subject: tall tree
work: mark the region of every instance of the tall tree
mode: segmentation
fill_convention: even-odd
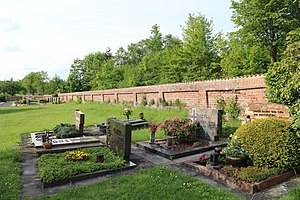
[[[55,95],[59,93],[64,92],[65,88],[65,84],[64,80],[59,77],[59,76],[55,74],[52,79],[51,79],[47,85],[47,92],[48,94],[52,94]]]
[[[47,72],[43,71],[39,71],[41,72],[32,72],[28,74],[22,79],[22,83],[23,87],[27,90],[28,94],[32,94],[33,95],[37,93],[38,94],[45,94],[46,86],[47,81],[49,80]]]
[[[83,61],[79,59],[75,59],[71,67],[69,75],[66,81],[66,86],[68,91],[71,92],[85,91],[90,90],[89,81],[88,77],[86,76],[84,67],[83,62]]]
[[[287,34],[291,31],[300,26],[300,17],[299,0],[242,0],[234,1],[236,0],[231,0],[232,3],[233,15],[232,17],[233,21],[239,29],[239,33],[247,35],[249,34],[254,37],[256,42],[263,45],[268,48],[271,63],[275,62],[280,59],[280,55],[284,49],[284,45]]]
[[[212,35],[212,21],[206,19],[204,15],[198,14],[200,15],[189,14],[188,20],[186,22],[186,27],[182,27],[183,29],[183,47],[181,57],[181,65],[184,67],[183,76],[184,81],[204,80],[210,77],[211,73],[211,65],[216,54],[213,48],[214,43],[214,39]]]

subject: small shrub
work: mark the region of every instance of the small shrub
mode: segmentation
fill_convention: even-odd
[[[250,159],[253,161],[254,166],[261,167],[290,169],[299,167],[300,161],[300,138],[293,132],[289,131],[290,122],[285,120],[272,118],[267,118],[265,119],[256,120],[246,124],[238,129],[234,134],[240,139],[243,148],[248,150]]]
[[[293,131],[298,135],[296,136],[300,137],[300,100],[299,100],[290,108],[290,112],[292,117],[292,122],[291,127],[292,131]]]
[[[77,96],[76,104],[77,102],[77,104],[81,104],[82,102],[82,97],[81,96]]]
[[[146,96],[144,94],[142,97],[141,104],[142,106],[146,106],[147,104]]]
[[[238,105],[237,104],[237,96],[234,97],[229,99],[224,108],[224,111],[229,115],[230,119],[237,119],[239,116],[241,110],[240,109]]]
[[[150,106],[155,105],[155,100],[153,99],[151,99],[149,103]]]
[[[41,99],[40,98],[39,103],[44,104],[49,102],[45,99]]]
[[[20,102],[18,103],[22,104],[26,104],[26,99],[23,99],[18,101]]]
[[[221,98],[216,98],[216,108],[220,110],[224,110],[226,105],[224,98],[220,97]],[[225,114],[224,112],[223,114]]]
[[[8,96],[4,94],[0,94],[0,102],[6,102],[6,98]]]
[[[78,137],[82,136],[76,129],[74,125],[69,124],[65,123],[62,123],[54,127],[53,131],[56,133],[56,137],[60,139],[63,138],[69,138]]]

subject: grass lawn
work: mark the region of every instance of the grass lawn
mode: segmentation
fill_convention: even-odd
[[[139,200],[142,199],[163,200],[167,199],[174,200],[192,200],[196,199],[229,200],[242,199],[223,190],[224,189],[215,188],[195,179],[193,177],[181,174],[172,169],[163,166],[149,169],[141,169],[139,174],[129,175],[107,180],[102,182],[87,186],[73,187],[56,195],[42,197],[37,199],[55,199],[59,200],[64,199],[103,199],[107,200],[126,199],[135,199]]]
[[[0,199],[18,199],[20,194],[20,152],[17,144],[20,143],[20,135],[24,133],[28,133],[36,131],[50,130],[56,125],[60,123],[74,123],[74,113],[75,109],[79,109],[84,112],[86,117],[85,124],[87,126],[93,125],[101,122],[105,122],[108,117],[116,117],[120,119],[126,119],[122,114],[124,107],[97,103],[83,104],[68,103],[61,105],[48,105],[38,106],[3,108],[0,109],[0,192]],[[72,189],[62,193],[59,199],[69,199],[71,194],[79,198],[80,195],[87,195],[84,197],[92,197],[98,191],[112,197],[113,194],[118,194],[123,197],[127,197],[132,189],[132,183],[127,184],[128,179],[133,179],[140,183],[144,183],[143,177],[149,177],[152,172],[142,171],[139,175],[123,177],[97,184],[88,186],[78,189]],[[139,112],[143,112],[146,120],[150,122],[161,123],[166,119],[176,117],[174,116],[184,117],[188,116],[188,110],[160,110],[145,108],[133,108],[133,113],[131,118],[138,118]],[[175,188],[181,184],[184,187],[183,183],[188,183],[179,181],[174,183],[167,179],[168,171],[166,172],[161,172],[161,179],[155,178],[156,182],[163,182],[158,184],[151,183],[151,187],[156,191],[164,191],[164,193],[171,195],[175,193],[179,200],[186,196],[186,192],[181,197]],[[180,178],[193,181],[191,193],[205,193],[201,195],[208,193],[216,193],[221,197],[228,195],[226,192],[216,189],[219,193],[215,192],[206,192],[216,190],[208,186],[202,186],[198,188],[198,185],[203,185],[203,183],[178,174]],[[140,194],[147,198],[150,193],[146,192],[149,186],[144,184],[136,184],[134,188],[136,192],[135,196],[128,196],[128,198],[135,199],[140,199]],[[149,130],[133,131],[133,141],[149,140]],[[156,137],[163,137],[163,133],[159,130]],[[152,199],[166,199],[159,195]],[[118,188],[122,188],[122,193],[117,193]],[[56,195],[48,199],[57,199]],[[161,184],[166,185],[164,189],[161,188]],[[237,199],[233,195],[232,199]],[[154,173],[158,170],[153,169]],[[158,171],[164,171],[159,168]],[[117,189],[113,190],[115,185]]]

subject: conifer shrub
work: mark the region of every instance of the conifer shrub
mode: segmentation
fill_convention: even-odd
[[[248,150],[250,159],[253,161],[254,166],[260,167],[289,169],[294,168],[300,168],[300,139],[295,132],[290,131],[290,122],[286,120],[271,118],[267,118],[263,119],[256,120],[246,124],[238,129],[234,134],[241,140],[242,147]]]

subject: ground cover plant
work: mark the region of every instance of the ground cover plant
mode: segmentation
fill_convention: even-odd
[[[188,199],[212,199],[216,200],[220,199],[224,200],[228,199],[229,200],[241,199],[240,197],[233,195],[222,189],[218,188],[214,188],[204,183],[199,181],[193,177],[188,175],[184,175],[166,167],[156,167],[154,168],[143,169],[137,174],[129,175],[103,181],[103,182],[94,184],[89,186],[78,187],[74,187],[55,195],[36,198],[37,199],[105,199],[109,200],[122,199],[171,199],[177,200]]]
[[[38,158],[37,161],[39,172],[39,176],[43,182],[49,183],[66,179],[74,176],[79,174],[97,171],[104,169],[115,169],[124,166],[125,162],[123,159],[115,155],[109,148],[103,147],[96,148],[88,148],[57,154],[45,154]],[[102,153],[105,159],[103,163],[96,162],[96,154]]]
[[[0,199],[18,199],[20,192],[20,160],[21,158],[18,144],[21,140],[20,135],[26,133],[47,130],[52,130],[57,124],[64,123],[74,124],[74,110],[79,109],[85,113],[85,126],[90,126],[101,122],[105,122],[108,117],[116,117],[124,120],[127,118],[123,115],[124,107],[111,105],[107,104],[91,103],[76,104],[75,102],[58,105],[59,104],[50,104],[39,106],[26,106],[20,107],[0,108],[0,166]],[[166,119],[174,118],[174,116],[183,117],[188,117],[188,110],[163,110],[165,109],[160,110],[142,107],[140,108],[133,108],[132,118],[138,118],[139,113],[143,111],[146,121],[161,124]],[[132,142],[149,140],[150,136],[149,129],[143,129],[132,132]],[[162,130],[158,129],[155,135],[158,138],[165,137]]]

